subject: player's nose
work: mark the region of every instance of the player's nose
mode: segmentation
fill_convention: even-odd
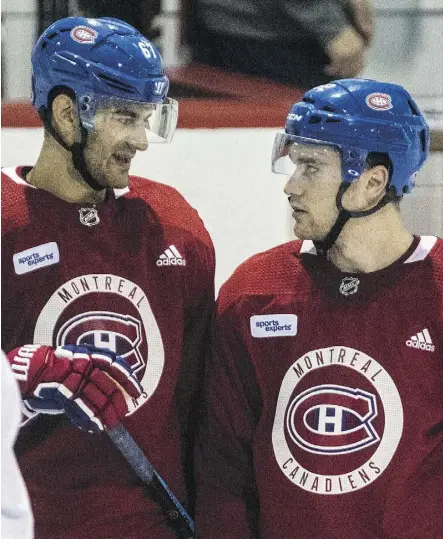
[[[288,180],[285,185],[284,189],[284,193],[288,196],[296,195],[300,195],[302,190],[301,182],[296,173],[294,173]]]
[[[148,138],[146,130],[144,126],[140,126],[134,130],[130,136],[129,142],[135,149],[139,151],[143,151],[147,150],[148,146]]]

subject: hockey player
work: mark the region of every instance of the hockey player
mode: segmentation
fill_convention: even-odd
[[[45,125],[44,143],[35,166],[3,170],[2,179],[2,274],[3,316],[2,343],[21,388],[27,422],[22,428],[15,448],[33,505],[36,539],[96,539],[153,537],[161,539],[176,537],[163,513],[143,488],[132,470],[103,432],[121,421],[182,503],[188,507],[192,497],[192,447],[196,401],[206,344],[206,332],[213,308],[214,253],[212,243],[198,215],[174,188],[128,174],[135,152],[147,150],[149,142],[169,142],[176,126],[177,103],[167,97],[169,83],[158,50],[134,28],[116,19],[65,18],[54,23],[42,35],[33,49],[33,102]]]
[[[414,187],[414,177],[428,155],[428,127],[412,97],[401,86],[368,80],[346,79],[309,90],[287,115],[285,132],[276,136],[272,157],[273,171],[289,175],[285,190],[294,213],[296,240],[257,255],[242,264],[220,290],[217,312],[217,336],[206,382],[206,419],[198,444],[197,501],[196,530],[202,537],[280,539],[441,539],[443,527],[443,241],[434,236],[414,236],[404,228],[399,210],[400,199]]]

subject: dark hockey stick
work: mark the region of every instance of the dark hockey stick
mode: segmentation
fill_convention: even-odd
[[[149,489],[154,499],[161,507],[178,536],[183,539],[195,539],[194,526],[193,520],[144,454],[141,449],[133,438],[123,425],[121,423],[116,427],[106,432],[112,441],[131,466],[137,475]]]

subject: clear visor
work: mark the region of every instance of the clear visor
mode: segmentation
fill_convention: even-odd
[[[167,97],[164,103],[155,103],[141,102],[92,94],[87,94],[79,97],[79,114],[82,125],[89,131],[101,129],[115,129],[121,134],[133,139],[137,144],[170,142],[175,131],[178,115],[178,102]]]
[[[341,159],[341,154],[338,148],[326,142],[297,136],[284,133],[278,133],[275,138],[272,153],[272,171],[277,174],[281,174],[291,176],[301,167],[305,167],[307,171],[336,164],[340,165]]]

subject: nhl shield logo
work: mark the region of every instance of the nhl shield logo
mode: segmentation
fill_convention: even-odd
[[[95,208],[82,208],[80,209],[79,210],[79,214],[80,222],[84,225],[89,227],[97,225],[100,221],[100,220],[97,209]]]
[[[340,285],[339,289],[341,294],[347,296],[355,294],[358,290],[358,289],[360,282],[358,278],[356,277],[344,277]]]

